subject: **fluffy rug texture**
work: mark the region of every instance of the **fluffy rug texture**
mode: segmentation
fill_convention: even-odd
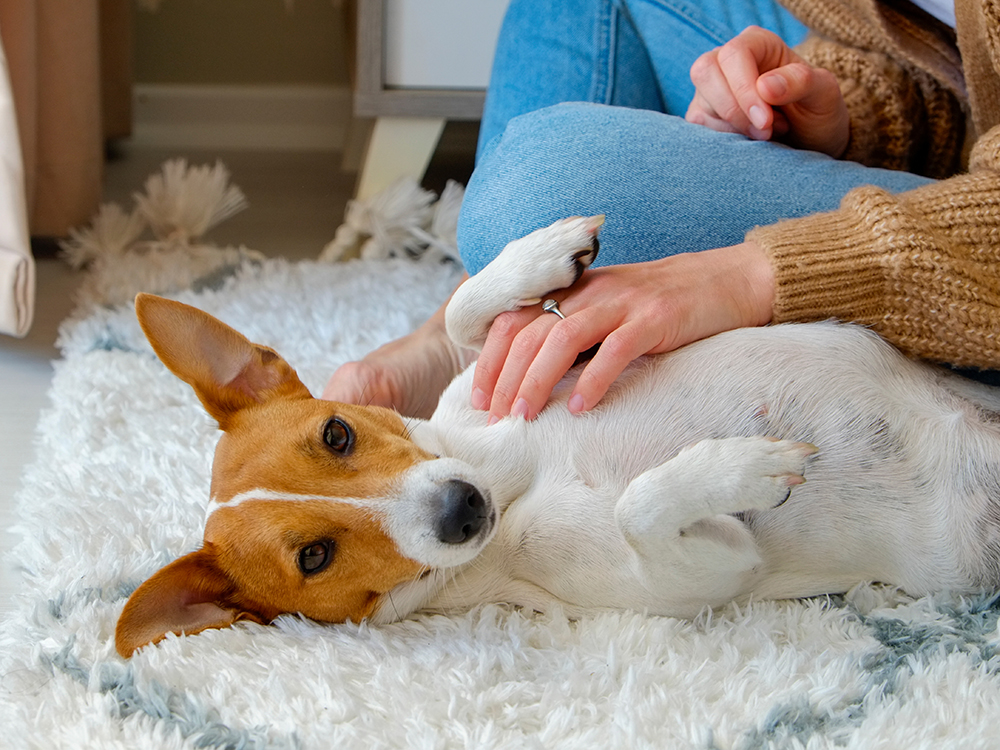
[[[112,646],[115,623],[127,597],[146,576],[200,543],[216,429],[190,390],[157,361],[139,330],[129,300],[140,289],[161,292],[204,309],[285,355],[315,393],[336,366],[414,328],[448,295],[461,270],[436,252],[424,262],[403,259],[292,263],[198,243],[197,234],[237,204],[220,166],[201,174],[174,164],[147,190],[144,219],[110,208],[68,248],[76,262],[89,261],[91,270],[76,314],[64,324],[51,401],[35,435],[41,458],[24,473],[19,509],[23,541],[13,555],[26,578],[17,609],[0,627],[0,746],[9,748],[581,748],[995,748],[1000,746],[1000,665],[997,596],[911,599],[891,589],[863,585],[843,596],[732,606],[686,621],[627,612],[602,612],[573,622],[558,612],[540,615],[493,603],[453,617],[426,613],[387,627],[325,626],[287,615],[270,627],[247,624],[190,637],[172,637],[123,661]],[[180,209],[194,190],[204,211],[195,222]]]

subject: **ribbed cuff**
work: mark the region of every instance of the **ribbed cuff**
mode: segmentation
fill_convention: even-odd
[[[809,321],[835,318],[872,325],[885,316],[887,278],[884,254],[876,250],[880,232],[873,236],[872,215],[858,210],[858,200],[845,200],[845,205],[838,211],[785,221],[774,225],[756,228],[746,235],[769,255],[774,271],[776,286],[772,320],[776,322]],[[866,204],[881,202],[878,195],[858,196]]]
[[[747,236],[769,255],[775,278],[773,322],[807,321],[831,318],[868,325],[910,355],[959,365],[997,369],[1000,365],[1000,347],[997,340],[1000,288],[993,270],[997,262],[991,222],[987,219],[995,202],[995,177],[988,175],[966,175],[895,196],[877,187],[861,187],[844,197],[840,210],[753,229]]]

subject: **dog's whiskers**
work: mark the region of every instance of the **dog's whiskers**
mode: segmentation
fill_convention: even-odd
[[[421,579],[427,575],[433,572],[433,568],[427,565],[423,565],[414,575],[410,582],[415,582]]]
[[[404,425],[405,433],[405,437],[408,439],[412,439],[412,425],[418,421],[416,418],[408,417],[404,417],[403,415],[399,415],[402,419]]]
[[[467,587],[466,582],[473,567],[480,568],[480,562],[477,558],[467,567],[455,573],[452,582],[458,585],[450,586],[440,592],[440,605],[444,611],[457,608],[463,609],[471,605],[466,594],[458,594],[466,588],[472,589],[477,587],[475,583]]]
[[[391,591],[387,592],[387,597],[393,610],[395,616],[395,620],[397,621],[402,619],[396,606],[393,599]]]

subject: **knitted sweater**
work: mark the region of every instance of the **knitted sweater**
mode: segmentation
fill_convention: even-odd
[[[754,229],[746,236],[767,251],[776,274],[775,322],[836,318],[867,324],[910,355],[966,366],[1000,370],[1000,73],[1000,0],[956,0],[956,31],[951,30],[905,0],[782,0],[814,32],[797,51],[813,64],[832,70],[838,77],[851,117],[851,137],[845,157],[868,165],[913,171],[943,180],[897,196],[872,186],[855,189],[844,198],[838,210]],[[963,172],[963,143],[974,143]]]

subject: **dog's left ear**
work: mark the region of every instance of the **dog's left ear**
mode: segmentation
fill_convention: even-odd
[[[192,635],[207,629],[228,627],[238,620],[263,621],[259,616],[224,603],[232,586],[215,561],[215,554],[209,544],[201,549],[184,556],[164,567],[139,587],[131,596],[125,606],[116,626],[116,649],[121,656],[128,658],[141,646],[159,641],[169,633]]]
[[[136,313],[141,327],[160,359],[173,373],[193,387],[206,409],[225,430],[231,416],[242,409],[275,397],[307,397],[311,395],[290,365],[270,348],[254,344],[241,334],[205,312],[182,303],[148,294],[139,294],[135,301]]]

